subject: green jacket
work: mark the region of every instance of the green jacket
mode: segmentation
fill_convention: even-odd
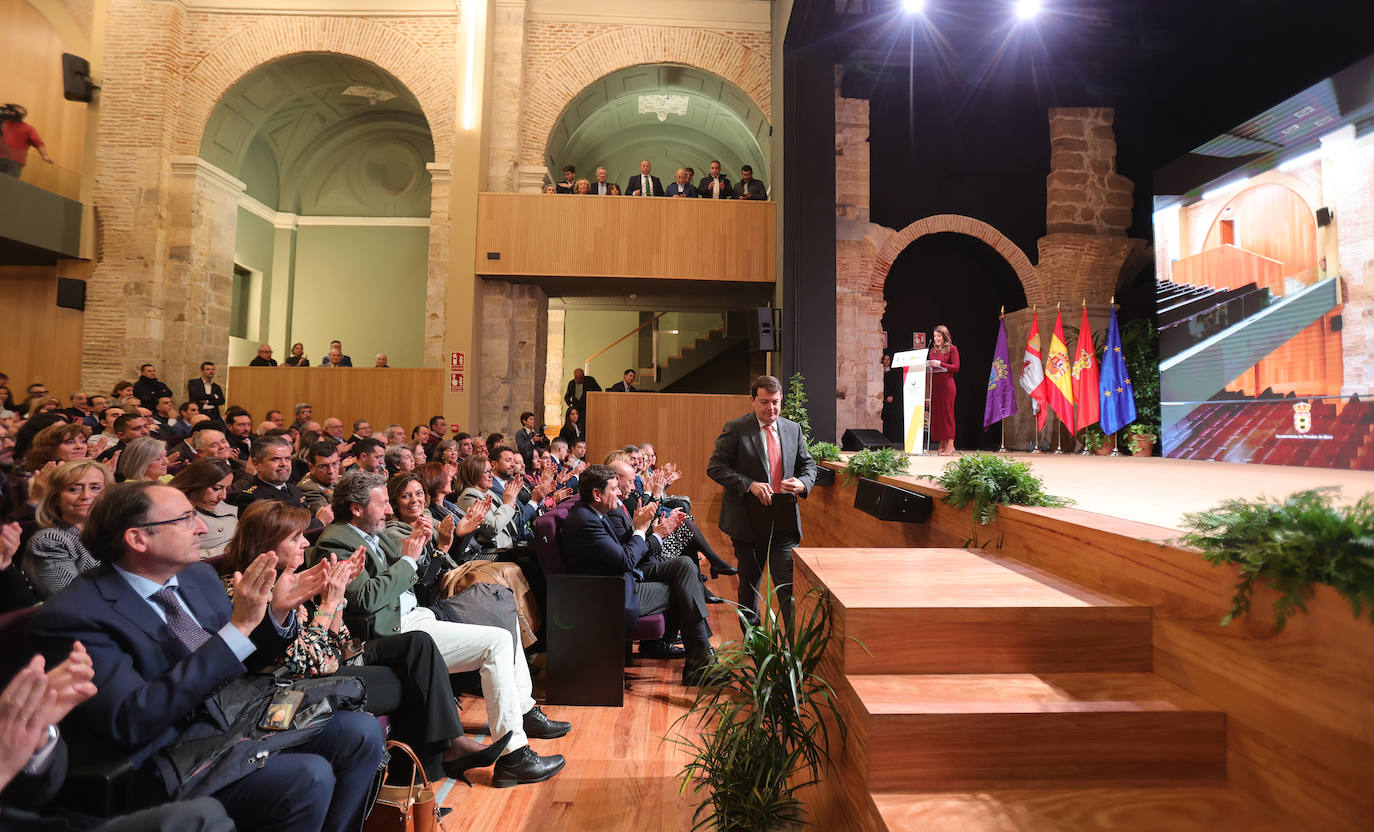
[[[399,545],[391,538],[383,534],[378,536],[380,547],[387,561],[383,563],[376,554],[368,552],[364,571],[357,576],[346,589],[347,606],[344,619],[353,634],[364,639],[393,635],[400,632],[400,596],[407,591],[413,591],[419,577],[409,562],[402,559]],[[335,522],[325,529],[307,556],[311,565],[333,553],[341,560],[351,557],[362,541],[355,529],[344,528],[347,524]]]

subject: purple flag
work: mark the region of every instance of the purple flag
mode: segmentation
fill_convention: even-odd
[[[1016,414],[1015,385],[1011,377],[1009,357],[1004,318],[999,325],[999,331],[988,383],[984,422],[985,429],[1010,415]]]

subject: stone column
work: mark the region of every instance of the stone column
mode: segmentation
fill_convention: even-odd
[[[449,164],[427,163],[426,168],[431,178],[431,207],[425,315],[424,367],[449,367],[449,362],[445,353],[447,329],[446,323],[451,233],[450,201],[451,173]]]
[[[170,379],[194,378],[198,373],[200,363],[208,360],[224,366],[228,358],[237,222],[238,198],[246,189],[245,184],[198,157],[178,156],[171,159],[165,257],[167,262],[159,321],[143,322],[149,333],[161,330],[163,363],[160,374]]]
[[[476,426],[484,432],[498,431],[507,434],[519,428],[519,414],[524,411],[543,412],[546,377],[545,359],[547,354],[549,316],[548,297],[540,287],[484,278],[479,285],[481,312],[479,327],[478,365],[480,398]]]
[[[542,193],[544,185],[549,177],[547,167],[543,165],[519,165],[516,169],[516,177],[515,190],[520,193]]]
[[[526,0],[495,0],[491,91],[492,103],[488,133],[489,145],[489,164],[487,189],[494,192],[513,192],[517,190],[516,171],[520,130],[525,37]]]
[[[564,411],[562,397],[565,390],[566,380],[564,376],[564,353],[566,322],[566,309],[549,307],[547,317],[545,379],[543,390],[543,420],[545,424],[562,424]]]

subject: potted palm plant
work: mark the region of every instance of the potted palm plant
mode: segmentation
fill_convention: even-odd
[[[836,725],[842,741],[846,730],[829,684],[816,673],[831,638],[832,615],[828,593],[816,587],[804,596],[795,599],[796,612],[790,623],[775,610],[776,591],[768,591],[761,618],[754,624],[740,607],[742,639],[721,646],[711,672],[719,686],[699,688],[691,709],[677,723],[691,720],[701,729],[698,738],[678,734],[675,741],[689,748],[694,755],[682,772],[682,791],[703,796],[694,815],[694,830],[712,828],[724,832],[760,832],[801,827],[806,814],[797,792],[818,782],[831,757],[827,721]]]

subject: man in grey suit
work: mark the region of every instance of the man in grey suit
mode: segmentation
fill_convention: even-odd
[[[766,561],[785,617],[790,623],[792,612],[792,550],[801,540],[798,498],[806,496],[815,481],[817,469],[798,424],[780,416],[782,386],[777,378],[765,375],[755,379],[750,387],[753,412],[726,423],[715,444],[707,474],[726,489],[718,527],[732,539],[739,567],[740,603],[758,615],[760,611],[758,588]]]

